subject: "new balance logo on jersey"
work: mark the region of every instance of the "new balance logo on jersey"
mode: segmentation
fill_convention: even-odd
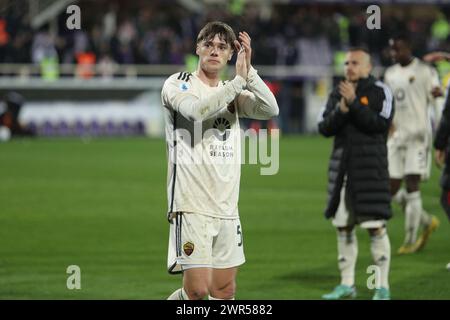
[[[217,118],[213,124],[213,128],[218,129],[214,131],[214,135],[215,135],[217,139],[222,140],[224,141],[228,139],[230,135],[230,131],[231,127],[230,123],[227,119],[223,118]]]

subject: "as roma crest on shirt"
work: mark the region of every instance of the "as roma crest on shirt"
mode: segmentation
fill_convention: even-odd
[[[194,249],[194,244],[190,242],[186,242],[183,246],[183,250],[186,255],[189,256],[193,253]]]

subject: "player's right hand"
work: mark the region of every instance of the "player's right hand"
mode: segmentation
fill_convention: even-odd
[[[235,41],[235,46],[238,53],[237,52],[236,69],[236,75],[238,75],[245,79],[247,79],[248,71],[248,67],[246,61],[246,53],[244,47],[237,41]]]
[[[444,164],[445,160],[445,152],[444,150],[440,150],[436,149],[435,152],[435,161],[438,168],[442,168]]]
[[[339,108],[342,113],[348,113],[349,111],[349,109],[347,105],[344,97],[341,97],[340,104],[339,103]]]
[[[344,99],[347,106],[352,104],[356,98],[355,86],[350,82],[348,81],[341,81],[339,84],[339,92]]]

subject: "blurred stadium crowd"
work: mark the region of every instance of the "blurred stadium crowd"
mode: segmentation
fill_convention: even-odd
[[[197,33],[205,22],[218,19],[229,23],[237,30],[247,30],[253,39],[255,55],[253,60],[255,65],[331,65],[334,61],[334,53],[352,46],[365,45],[373,52],[376,63],[383,66],[390,63],[386,48],[389,37],[395,32],[405,30],[413,37],[417,56],[433,50],[450,50],[448,39],[450,32],[449,20],[450,8],[427,5],[425,11],[422,6],[407,7],[400,5],[382,7],[381,30],[373,31],[366,28],[366,5],[324,4],[309,3],[300,5],[273,4],[268,7],[240,1],[232,1],[225,5],[206,5],[200,13],[187,10],[175,1],[101,1],[84,0],[77,3],[81,8],[82,30],[69,30],[64,26],[68,15],[64,12],[59,15],[57,32],[46,25],[36,30],[30,28],[30,19],[20,0],[10,2],[0,13],[0,63],[39,63],[46,58],[56,58],[59,63],[75,63],[87,59],[99,64],[184,64],[186,56],[193,53]]]
[[[181,69],[192,71],[196,68],[195,41],[199,30],[208,21],[221,20],[230,24],[237,31],[245,30],[251,35],[254,55],[251,62],[258,67],[280,104],[280,114],[276,125],[285,133],[301,133],[314,132],[316,128],[314,118],[329,90],[331,74],[336,78],[342,75],[344,52],[351,46],[365,46],[371,51],[374,64],[380,71],[391,63],[389,56],[388,39],[396,33],[406,33],[411,37],[416,56],[421,57],[428,52],[437,50],[450,51],[450,6],[431,4],[381,4],[381,30],[369,30],[366,25],[368,3],[348,3],[338,0],[327,3],[314,1],[273,1],[215,0],[195,1],[201,8],[189,8],[184,4],[190,1],[160,0],[110,0],[81,0],[77,1],[53,0],[0,0],[0,74],[13,79],[39,77],[44,81],[44,89],[48,82],[65,85],[60,79],[89,79],[98,76],[106,80],[113,78],[117,80],[122,77],[139,78],[146,82],[149,75],[163,78]],[[81,12],[81,30],[69,30],[65,24],[70,14],[63,10],[40,26],[33,25],[32,4],[57,1],[79,5]],[[437,66],[442,79],[450,80],[450,62],[443,62]],[[110,99],[112,92],[119,93],[111,83],[103,99]],[[33,98],[32,86],[28,91],[21,91],[27,101]],[[4,91],[17,90],[4,80]],[[309,68],[307,73],[298,72],[297,66]],[[259,126],[259,123],[244,123],[248,126]],[[288,74],[280,75],[279,70],[287,70]],[[35,90],[34,94],[41,97],[43,93]],[[15,64],[27,64],[23,69]],[[77,125],[73,124],[73,132],[77,132]],[[272,70],[269,74],[262,66]],[[111,132],[105,124],[105,132]],[[154,104],[160,100],[153,98]],[[56,100],[54,91],[51,96]]]

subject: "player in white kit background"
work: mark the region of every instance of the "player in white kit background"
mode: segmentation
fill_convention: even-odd
[[[405,214],[405,237],[403,245],[398,249],[398,254],[407,254],[416,252],[423,248],[432,232],[438,227],[439,222],[436,217],[429,214],[423,209],[420,188],[420,182],[429,178],[431,167],[431,156],[432,134],[430,111],[430,105],[435,108],[434,113],[437,118],[440,114],[436,98],[442,95],[438,75],[435,69],[413,56],[409,39],[402,34],[390,40],[391,55],[396,64],[388,68],[385,73],[384,81],[391,89],[395,98],[396,110],[388,141],[388,152],[389,170],[391,181],[391,193],[395,201],[401,203]],[[423,226],[423,232],[417,237],[419,226]],[[401,189],[401,185],[404,180],[407,189]]]
[[[183,273],[183,286],[171,294],[168,299],[175,300],[202,299],[207,296],[211,299],[234,299],[236,287],[235,280],[238,268],[245,260],[243,245],[242,229],[239,218],[238,206],[241,154],[239,117],[244,117],[263,120],[278,116],[278,107],[275,97],[251,65],[252,48],[250,36],[245,32],[240,32],[238,41],[231,27],[223,22],[209,22],[200,32],[197,38],[196,54],[199,58],[198,69],[193,73],[183,72],[174,74],[167,79],[162,90],[162,99],[166,128],[166,140],[168,156],[168,217],[170,224],[168,259],[168,269],[170,273]],[[236,75],[231,81],[220,81],[220,74],[236,52]]]

